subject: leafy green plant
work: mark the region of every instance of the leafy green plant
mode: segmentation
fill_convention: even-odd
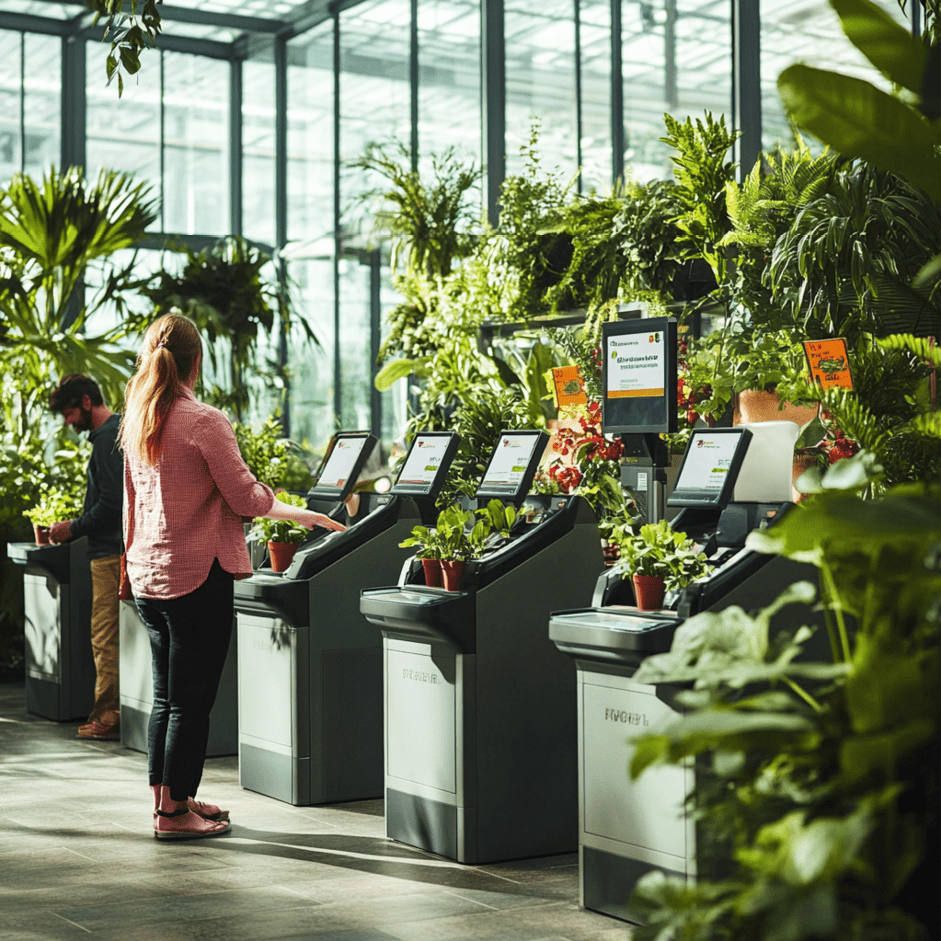
[[[257,360],[257,343],[262,332],[270,336],[276,327],[285,331],[298,324],[306,341],[317,341],[306,319],[293,317],[289,292],[284,284],[266,281],[262,273],[273,258],[239,236],[230,236],[196,253],[184,246],[178,246],[188,260],[178,276],[161,269],[151,280],[140,284],[140,290],[155,306],[145,319],[148,324],[155,317],[175,310],[192,319],[205,338],[205,351],[212,368],[227,371],[227,391],[215,386],[212,397],[221,407],[232,408],[238,417],[248,403],[248,386],[245,380],[248,370],[263,375]],[[142,318],[137,326],[145,327]]]
[[[407,538],[398,544],[400,548],[414,548],[416,557],[420,559],[443,559],[441,546],[436,528],[416,524]]]
[[[651,764],[697,757],[700,766],[693,802],[698,823],[699,880],[693,886],[653,874],[643,879],[634,898],[646,912],[648,923],[634,932],[639,941],[671,936],[680,941],[710,941],[718,937],[797,941],[836,939],[927,941],[939,933],[936,902],[939,773],[937,692],[940,676],[938,600],[941,594],[941,545],[937,509],[941,496],[935,483],[896,487],[877,500],[861,501],[855,492],[868,481],[866,454],[835,465],[825,476],[826,490],[795,509],[776,526],[749,536],[748,547],[813,564],[819,572],[819,605],[824,612],[831,659],[813,660],[806,649],[814,631],[805,625],[818,589],[800,582],[754,617],[735,607],[694,617],[678,629],[671,653],[647,659],[634,678],[644,683],[691,682],[695,688],[680,695],[687,713],[638,740],[630,771],[635,775]],[[771,618],[794,603],[804,606],[782,623]]]
[[[469,533],[470,528],[480,524],[482,530],[485,525],[482,520],[474,521],[474,514],[456,503],[448,506],[439,512],[436,523],[436,530],[442,560],[465,561],[471,557],[472,545]],[[477,547],[482,545],[482,538],[476,538],[474,542]]]
[[[305,527],[292,520],[276,520],[265,517],[257,517],[251,530],[249,536],[260,542],[293,543],[299,543],[310,531]],[[278,492],[275,497],[283,503],[296,507],[306,507],[306,502],[302,496],[285,492]]]
[[[240,453],[251,471],[260,481],[274,488],[297,491],[310,489],[312,476],[309,468],[300,456],[298,444],[283,436],[283,428],[276,416],[272,416],[256,432],[252,427],[236,422],[233,426]]]
[[[654,524],[643,524],[636,533],[629,537],[625,531],[621,530],[620,558],[615,566],[625,579],[633,575],[656,576],[664,578],[667,591],[680,589],[709,572],[705,554],[700,551],[689,537],[672,529],[666,519]]]
[[[44,485],[40,489],[36,502],[23,513],[35,526],[48,527],[58,521],[74,519],[81,515],[82,503],[72,491],[63,491],[48,485]]]
[[[158,6],[163,0],[143,0],[139,18],[137,0],[129,5],[122,0],[86,0],[86,5],[95,11],[95,25],[103,14],[107,19],[103,40],[111,42],[110,51],[106,61],[106,72],[109,85],[117,76],[119,97],[123,95],[124,84],[123,71],[132,76],[140,70],[140,53],[149,46],[154,46],[161,31],[161,18]]]
[[[23,438],[30,434],[36,414],[44,412],[49,378],[79,371],[94,376],[110,401],[120,401],[135,355],[118,344],[126,334],[125,326],[96,335],[92,330],[95,315],[104,308],[116,307],[119,317],[128,315],[127,298],[136,285],[133,258],[124,265],[113,264],[112,255],[135,244],[157,216],[146,184],[136,184],[130,174],[101,171],[95,181],[87,182],[75,167],[60,173],[54,168],[39,182],[26,175],[15,175],[0,192],[0,380],[3,390],[0,402],[4,424]],[[103,285],[98,292],[85,291],[89,281]]]

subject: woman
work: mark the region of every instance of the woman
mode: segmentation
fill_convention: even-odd
[[[154,833],[159,840],[215,836],[229,830],[228,812],[195,799],[205,760],[209,721],[231,635],[234,611],[233,579],[252,575],[242,521],[257,516],[294,520],[307,527],[346,528],[321,514],[278,502],[270,488],[255,479],[241,457],[231,425],[223,413],[194,399],[193,390],[201,362],[201,340],[195,325],[185,317],[170,314],[157,320],[146,332],[136,372],[128,384],[121,437],[125,458],[124,535],[128,578],[141,617],[150,635],[153,661],[154,701],[148,732],[149,779],[154,795]]]

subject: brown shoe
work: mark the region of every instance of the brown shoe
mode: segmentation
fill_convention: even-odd
[[[120,740],[120,728],[116,725],[106,726],[96,720],[94,720],[78,727],[78,737],[82,738],[100,740]]]

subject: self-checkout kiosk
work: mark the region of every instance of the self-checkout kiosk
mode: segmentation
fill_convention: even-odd
[[[82,537],[57,545],[37,545],[33,543],[9,543],[7,547],[8,559],[24,567],[26,706],[31,714],[58,721],[86,718],[92,709],[96,676],[90,641],[90,625],[92,590],[86,538]]]
[[[792,422],[771,422],[725,429],[697,429],[691,435],[668,507],[680,509],[671,527],[692,537],[708,555],[711,574],[666,597],[663,610],[648,612],[635,609],[629,583],[616,569],[599,577],[590,608],[555,612],[549,620],[549,636],[559,649],[574,659],[578,676],[580,901],[584,907],[630,921],[640,920],[627,904],[635,883],[654,868],[690,879],[695,878],[695,827],[684,804],[695,782],[693,765],[656,767],[632,781],[627,772],[632,753],[630,738],[653,729],[681,709],[675,700],[676,688],[637,683],[632,677],[645,657],[669,650],[676,630],[691,615],[736,605],[748,611],[764,607],[792,582],[816,578],[812,568],[789,560],[757,553],[743,547],[750,531],[772,525],[790,510],[792,453],[798,430]]]
[[[459,592],[424,586],[416,559],[405,565],[398,586],[363,591],[360,610],[381,629],[384,640],[385,740],[385,808],[387,837],[469,864],[574,851],[576,844],[576,777],[575,672],[570,661],[550,643],[545,627],[549,612],[589,593],[603,562],[595,515],[582,497],[527,494],[549,438],[541,431],[503,431],[475,496],[480,508],[495,497],[520,509],[512,532],[479,558],[468,561]]]
[[[381,637],[358,612],[361,589],[395,579],[409,553],[397,547],[415,525],[433,520],[434,504],[458,445],[458,436],[450,433],[417,434],[395,484],[388,493],[359,492],[359,506],[344,532],[315,528],[299,548],[290,567],[280,575],[263,568],[251,578],[234,583],[239,648],[238,677],[240,782],[243,787],[297,805],[366,799],[383,794],[382,665]],[[368,433],[341,433],[334,438],[316,484],[308,496],[308,506],[342,522],[345,517],[344,501],[352,490],[377,440]]]

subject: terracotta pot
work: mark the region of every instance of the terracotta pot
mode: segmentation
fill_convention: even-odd
[[[421,560],[424,573],[425,585],[429,587],[443,587],[441,559],[423,559]]]
[[[441,560],[441,568],[443,576],[444,588],[449,591],[458,591],[466,565],[465,561],[449,560]]]
[[[45,526],[33,525],[36,544],[41,546],[50,544],[50,527]]]
[[[267,544],[273,572],[283,572],[288,569],[298,548],[298,543],[293,543],[273,542],[269,541]]]
[[[793,405],[788,402],[784,402],[784,408],[779,410],[780,400],[776,392],[769,392],[758,390],[747,390],[736,395],[733,425],[774,421],[791,421],[803,429],[816,417],[820,404],[810,407]]]
[[[807,495],[798,491],[794,485],[799,477],[807,470],[812,467],[816,466],[820,451],[816,448],[797,449],[794,454],[792,469],[792,499],[794,503],[798,503],[805,499]]]
[[[640,610],[657,610],[662,605],[665,593],[665,579],[661,576],[648,576],[633,574],[632,579],[634,590],[636,605]]]

